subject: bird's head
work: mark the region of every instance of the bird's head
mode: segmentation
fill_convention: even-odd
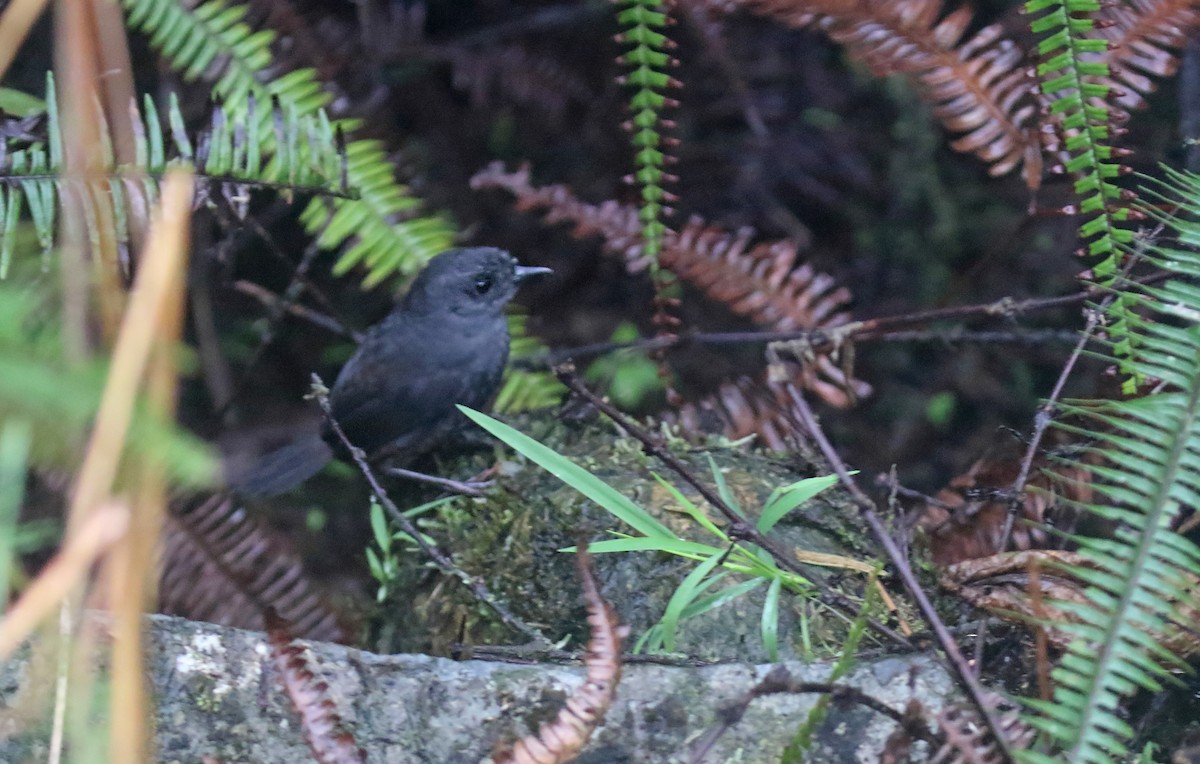
[[[506,251],[491,247],[475,247],[449,250],[434,257],[417,277],[404,300],[405,308],[411,310],[449,310],[458,314],[480,314],[499,313],[505,304],[513,298],[521,282],[528,278],[552,272],[548,268],[522,266]]]

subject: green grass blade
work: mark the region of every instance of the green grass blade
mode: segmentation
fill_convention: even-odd
[[[789,512],[835,484],[838,479],[836,474],[805,479],[778,489],[771,494],[763,508],[756,526],[759,531],[764,533],[768,532]]]
[[[685,540],[655,536],[651,537],[634,537],[609,539],[591,543],[588,547],[588,553],[599,554],[621,552],[654,551],[667,553],[690,558],[700,558],[722,554],[725,550],[701,543]],[[558,550],[564,552],[575,552],[577,547],[569,547]]]
[[[726,534],[693,502],[685,496],[673,485],[656,473],[651,473],[656,481],[666,489],[679,504],[682,509],[698,524],[723,541],[728,541]]]
[[[745,519],[745,513],[730,489],[720,469],[715,462],[709,453],[707,457],[720,497],[741,517]]]
[[[771,582],[763,605],[761,623],[761,633],[763,644],[769,660],[774,662],[779,660],[778,647],[778,629],[780,598],[782,583],[782,578],[773,578]]]
[[[509,446],[563,481],[645,536],[672,539],[677,537],[672,531],[613,488],[574,462],[506,424],[475,410],[459,405],[459,409],[474,422]]]
[[[707,580],[704,580],[720,562],[720,555],[713,555],[701,563],[685,577],[670,599],[660,622],[664,648],[668,651],[674,651],[678,624],[685,608],[694,602],[704,590],[718,582],[726,574],[720,573]]]

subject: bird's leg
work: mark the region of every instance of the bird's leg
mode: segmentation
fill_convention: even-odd
[[[387,474],[405,479],[432,484],[453,492],[476,497],[482,497],[484,489],[489,488],[494,484],[494,480],[478,481],[474,480],[460,481],[436,476],[397,467],[387,467],[385,470]]]

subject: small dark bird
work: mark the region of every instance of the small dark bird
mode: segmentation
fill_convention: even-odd
[[[450,250],[433,258],[415,280],[405,297],[387,317],[370,329],[358,349],[341,370],[329,395],[332,413],[351,443],[373,457],[385,457],[400,466],[427,452],[465,422],[455,403],[478,409],[488,404],[498,389],[509,353],[509,334],[503,307],[513,298],[520,283],[529,277],[550,272],[549,268],[520,266],[509,253],[491,246]],[[246,495],[271,495],[285,492],[312,476],[335,456],[349,456],[327,421],[321,429],[265,455],[241,475],[229,480],[233,488]]]

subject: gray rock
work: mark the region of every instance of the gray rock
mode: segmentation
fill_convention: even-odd
[[[496,742],[509,741],[552,718],[584,674],[579,667],[450,660],[416,655],[381,656],[326,643],[307,643],[312,665],[327,683],[339,712],[372,762],[391,764],[476,764],[487,760]],[[295,764],[312,760],[298,728],[298,718],[279,687],[263,634],[160,616],[150,618],[150,672],[155,693],[158,760],[164,764],[195,764],[208,755],[224,763]],[[579,760],[585,764],[664,763],[682,760],[693,740],[715,724],[718,710],[743,696],[771,667],[738,663],[695,668],[641,664],[626,666],[615,705]],[[717,742],[707,762],[775,762],[817,698],[813,695],[769,695],[756,699],[742,719]],[[914,697],[932,713],[941,707],[954,690],[947,674],[930,655],[915,654],[863,660],[845,682],[900,710]],[[876,762],[894,723],[864,707],[833,705],[817,736],[809,762]],[[47,730],[0,728],[0,753],[0,762],[22,762],[45,750]],[[21,699],[30,651],[0,667],[0,707],[9,708]],[[829,675],[830,663],[785,664],[797,681],[824,681]]]

